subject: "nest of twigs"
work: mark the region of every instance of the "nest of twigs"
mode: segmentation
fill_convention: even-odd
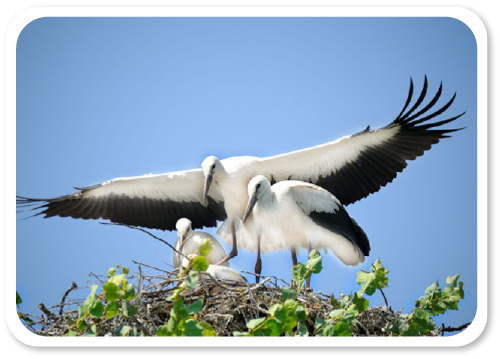
[[[243,286],[228,282],[215,282],[207,278],[203,279],[196,290],[186,290],[182,292],[183,300],[186,306],[202,298],[204,305],[203,310],[197,314],[198,321],[210,323],[218,336],[232,336],[234,331],[244,332],[248,330],[246,323],[253,319],[269,316],[269,308],[274,304],[282,302],[280,289],[290,287],[289,283],[281,279],[273,277],[262,277],[260,284],[248,283]],[[121,326],[135,327],[146,336],[154,336],[158,327],[166,324],[169,318],[173,302],[167,299],[176,288],[179,281],[176,271],[168,272],[156,268],[162,275],[144,275],[139,265],[139,273],[131,278],[137,280],[137,297],[130,302],[139,309],[136,315],[127,318],[121,314],[109,319],[86,317],[87,329],[96,323],[97,335],[112,335]],[[80,293],[84,296],[89,294],[89,286],[79,288],[74,284],[67,290],[59,304],[47,308],[41,303],[39,307],[43,314],[39,315],[23,314],[34,321],[25,325],[34,333],[43,336],[63,336],[73,327],[78,318],[78,311],[76,305],[81,305],[85,299],[67,300],[69,292]],[[385,306],[373,308],[369,308],[357,317],[357,323],[353,328],[353,336],[388,336],[384,328],[400,314]],[[306,288],[298,295],[297,300],[307,311],[306,325],[310,336],[315,336],[314,325],[317,318],[325,319],[334,308],[331,295],[318,292]],[[103,276],[94,276],[93,283],[102,284],[107,279]],[[440,336],[440,327],[428,335]],[[104,302],[104,297],[99,298]]]

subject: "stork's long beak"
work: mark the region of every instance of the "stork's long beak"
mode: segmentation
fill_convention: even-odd
[[[257,202],[258,198],[257,199],[257,194],[254,194],[249,200],[246,208],[244,217],[243,222],[244,224],[252,211],[254,207]]]
[[[207,202],[207,198],[211,183],[212,183],[213,177],[213,172],[210,172],[205,178],[204,188],[203,195],[203,202],[205,203]]]

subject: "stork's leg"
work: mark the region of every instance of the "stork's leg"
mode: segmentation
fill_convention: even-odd
[[[296,248],[295,247],[291,247],[290,250],[291,250],[292,260],[293,266],[297,265],[298,261],[297,260]],[[295,287],[296,285],[292,279],[292,286]]]
[[[237,256],[238,253],[237,248],[236,236],[235,229],[234,221],[233,220],[231,224],[232,238],[233,246],[231,251],[228,256],[227,256],[216,264],[217,265],[223,264],[224,263],[236,256]]]
[[[310,285],[311,277],[309,274],[309,276],[306,280],[306,288],[310,288]],[[310,242],[309,241],[308,256],[312,249],[312,246]]]
[[[295,247],[291,247],[291,251],[293,266],[297,265],[298,261],[297,260],[296,249]]]
[[[256,283],[259,283],[262,266],[262,264],[260,252],[261,252],[260,247],[260,243],[261,239],[259,235],[258,240],[257,259],[257,261],[255,267],[256,279]]]

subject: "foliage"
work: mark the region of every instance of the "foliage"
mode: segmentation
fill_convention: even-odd
[[[206,239],[201,244],[199,248],[200,256],[189,256],[189,265],[181,270],[179,274],[179,278],[186,276],[185,281],[179,285],[172,295],[167,298],[167,300],[173,300],[174,304],[167,324],[159,327],[156,333],[157,336],[215,336],[215,331],[209,323],[205,322],[198,322],[196,314],[202,311],[203,307],[203,301],[199,300],[187,306],[184,303],[181,294],[184,290],[198,288],[200,272],[204,271],[208,268],[209,264],[206,257],[213,248],[210,240]]]
[[[27,316],[27,315],[20,312],[20,305],[22,304],[22,300],[18,292],[16,290],[16,299],[17,313],[19,318],[23,321],[27,323],[33,323],[33,320]]]
[[[318,275],[322,270],[322,257],[318,250],[312,250],[306,264],[298,263],[292,270],[292,285],[288,287],[276,287],[277,296],[264,308],[260,308],[248,317],[236,329],[231,329],[234,336],[336,336],[371,335],[410,336],[436,335],[436,324],[433,318],[450,310],[458,310],[458,302],[464,298],[463,282],[458,281],[459,275],[448,277],[446,281],[448,285],[442,290],[437,281],[426,289],[425,294],[415,301],[415,308],[406,314],[395,313],[389,308],[383,290],[388,287],[388,272],[378,258],[372,265],[369,271],[360,270],[357,274],[357,282],[360,286],[359,290],[348,295],[341,293],[338,299],[332,295],[324,302],[322,311],[311,316],[312,307],[307,303],[311,290],[304,287],[305,280],[313,274]],[[204,240],[196,254],[186,257],[185,264],[173,278],[175,285],[164,300],[170,311],[164,312],[166,316],[150,328],[136,327],[142,320],[133,320],[139,309],[131,303],[138,299],[133,285],[128,277],[129,269],[119,265],[107,271],[107,279],[99,292],[99,285],[92,285],[88,296],[72,317],[65,313],[65,319],[68,324],[65,336],[144,336],[143,328],[148,335],[165,336],[213,336],[217,334],[213,326],[203,319],[202,313],[210,304],[211,296],[189,297],[200,288],[201,274],[207,270],[209,265],[206,257],[213,248],[210,240]],[[379,325],[382,330],[369,330],[363,326],[369,316],[376,312],[370,305],[368,297],[374,295],[379,291],[388,306],[379,313],[385,313]],[[19,317],[28,324],[33,322],[27,315],[20,313],[21,298],[16,291],[16,303]],[[112,318],[120,318],[114,325],[110,326]],[[143,302],[134,302],[143,309]],[[53,313],[48,313],[48,317],[54,318]]]
[[[363,287],[353,295],[347,296],[341,293],[339,301],[332,296],[332,304],[334,308],[326,319],[316,318],[315,331],[318,336],[352,336],[353,332],[353,328],[357,323],[356,316],[366,310],[369,306],[369,301],[364,296],[364,294],[372,296],[378,288],[379,291],[388,286],[388,279],[385,275],[390,272],[386,270],[378,258],[371,267],[371,272],[358,271],[357,276],[357,283]]]
[[[134,316],[137,312],[137,308],[129,302],[136,297],[135,289],[125,276],[129,274],[129,268],[118,265],[116,267],[110,268],[107,273],[108,280],[103,284],[100,294],[97,294],[98,285],[91,285],[91,292],[83,303],[78,309],[78,319],[74,321],[69,318],[71,328],[65,336],[76,336],[80,333],[85,336],[94,336],[98,335],[98,329],[96,323],[92,324],[89,328],[85,319],[89,316],[99,319],[109,319],[115,316],[120,315],[128,318]],[[117,327],[114,333],[109,333],[115,336],[142,336],[142,334],[137,332],[136,328],[124,325]],[[102,303],[101,297],[105,298],[106,306]]]
[[[463,282],[458,282],[459,275],[454,276],[449,276],[445,282],[449,284],[442,291],[437,281],[426,289],[425,294],[416,301],[415,308],[411,313],[401,315],[398,319],[392,322],[389,326],[392,335],[403,336],[412,336],[425,335],[435,328],[436,324],[432,318],[440,314],[444,314],[448,310],[458,310],[458,304],[460,299],[464,299]]]

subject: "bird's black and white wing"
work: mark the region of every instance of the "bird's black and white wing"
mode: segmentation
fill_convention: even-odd
[[[461,129],[436,129],[436,127],[452,122],[464,114],[434,122],[429,121],[445,112],[454,101],[455,95],[442,107],[437,109],[433,108],[442,94],[442,83],[434,97],[425,106],[421,106],[427,94],[427,78],[425,78],[423,89],[418,99],[410,108],[413,92],[413,81],[411,81],[409,93],[405,106],[397,118],[386,126],[376,130],[371,130],[369,125],[364,131],[321,145],[276,156],[262,158],[259,162],[257,172],[269,178],[273,182],[291,179],[315,183],[331,192],[345,205],[351,204],[377,191],[395,178],[407,165],[407,161],[415,159],[451,133]]]
[[[193,228],[212,227],[216,226],[217,222],[226,218],[222,195],[215,185],[205,204],[203,201],[203,191],[204,177],[201,169],[195,170],[173,172],[165,174],[118,178],[94,186],[77,188],[78,192],[56,198],[37,198],[17,197],[17,207],[37,206],[33,210],[41,210],[37,215],[68,217],[87,219],[107,219],[113,222],[118,223],[149,228],[167,230],[174,230],[178,218],[186,217],[191,219]]]
[[[317,225],[341,237],[350,242],[352,246],[346,246],[351,249],[343,251],[336,247],[334,242],[327,242],[319,243],[320,246],[334,250],[339,258],[344,259],[354,256],[355,260],[352,262],[359,263],[358,257],[369,255],[370,247],[369,241],[365,233],[355,220],[351,218],[338,199],[329,192],[322,188],[312,184],[299,181],[284,181],[273,185],[278,186],[282,183],[288,185],[288,190],[301,210],[306,215]]]

